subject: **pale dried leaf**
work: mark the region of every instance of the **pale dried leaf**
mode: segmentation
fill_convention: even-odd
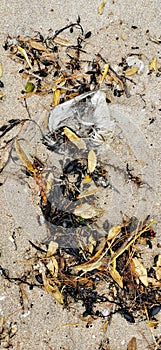
[[[99,187],[94,186],[96,185],[91,185],[89,188],[81,192],[80,195],[77,196],[77,199],[79,199],[90,196],[94,194],[98,191]]]
[[[24,164],[28,170],[29,171],[32,173],[36,172],[35,171],[35,170],[32,164],[23,150],[20,145],[20,144],[16,138],[15,143],[15,148],[18,155],[21,160]]]
[[[135,257],[136,258],[133,258],[131,262],[132,264],[132,271],[135,275],[135,276],[139,278],[142,283],[147,287],[148,285],[148,280],[147,271],[143,264]]]
[[[54,241],[50,241],[49,246],[48,244],[47,257],[49,257],[55,254],[58,248],[58,243]]]
[[[46,194],[48,194],[51,190],[53,184],[53,180],[54,176],[52,172],[50,173],[49,174],[46,181]]]
[[[56,83],[56,81],[54,81],[54,85],[52,86],[52,90],[54,93],[57,89],[61,89],[61,93],[63,94],[64,93],[65,95],[66,91],[67,90],[63,90],[62,88],[65,84],[66,81],[63,77],[63,79],[60,83]]]
[[[149,69],[150,73],[152,71],[157,71],[157,58],[155,58],[157,57],[153,58],[149,65]]]
[[[107,240],[111,240],[115,238],[121,231],[121,227],[123,226],[117,225],[119,226],[114,226],[109,230]]]
[[[67,127],[64,127],[63,130],[65,135],[71,142],[76,141],[80,141],[80,137],[77,136],[72,130]]]
[[[97,250],[95,254],[92,258],[94,260],[98,258],[99,258],[99,261],[102,257],[102,255],[101,255],[104,249],[106,244],[106,240],[104,236],[100,241],[100,242],[97,247]]]
[[[159,266],[155,267],[154,268],[156,277],[159,282],[161,279],[161,267]]]
[[[91,243],[89,244],[88,245],[87,249],[90,254],[92,254],[94,249],[94,245]]]
[[[54,102],[54,106],[58,105],[60,103],[61,91],[58,89],[57,88],[54,92],[53,96]]]
[[[74,210],[74,214],[77,216],[79,216],[85,219],[93,218],[98,216],[102,215],[104,211],[101,209],[91,205],[87,203],[83,203],[85,204],[82,204],[78,206],[77,205],[75,209]]]
[[[44,287],[47,292],[52,295],[52,296],[58,303],[62,305],[64,304],[64,300],[62,295],[57,286],[51,279],[47,278],[44,271],[42,271],[42,276]]]
[[[161,253],[158,257],[157,264],[156,265],[157,267],[161,267]]]
[[[68,46],[66,47],[71,46],[74,44],[72,42],[59,36],[56,36],[54,39],[55,44],[62,46]]]
[[[128,344],[127,349],[128,350],[137,350],[137,346],[136,337],[132,337]]]
[[[27,54],[25,50],[26,49],[21,48],[23,47],[18,46],[18,48],[17,46],[18,50],[20,53],[26,60],[30,68],[32,69],[32,66],[29,59]]]
[[[27,93],[22,96],[17,99],[20,100],[20,101],[30,97],[36,94],[36,91],[32,91],[32,92]]]
[[[158,257],[157,264],[156,262],[156,267],[154,267],[157,280],[159,280],[160,282],[161,278],[161,253]]]
[[[66,80],[64,77],[65,76],[60,76],[60,77],[54,80],[53,82],[54,86],[53,84],[52,89],[54,92],[55,90],[59,84],[60,87],[61,86],[63,85],[61,85],[62,83],[65,84]]]
[[[47,60],[53,60],[55,57],[55,53],[53,52],[42,52],[41,54],[41,58]]]
[[[44,286],[47,292],[52,295],[53,298],[61,305],[65,304],[64,303],[64,300],[62,295],[57,286],[54,286],[54,288],[52,287],[48,284]]]
[[[97,158],[95,152],[92,150],[90,150],[88,154],[88,169],[91,174],[95,169],[97,162]]]
[[[84,271],[82,272],[86,273],[93,270],[97,269],[99,270],[102,265],[102,261],[101,263],[100,258],[98,261],[90,262],[89,260],[89,262],[78,265],[73,266],[72,269],[72,270],[76,272],[77,270],[77,272],[80,271]]]
[[[106,4],[106,2],[107,1],[103,0],[98,8],[98,12],[101,16],[103,14],[103,10]]]
[[[6,95],[4,93],[0,93],[0,99],[4,97]]]
[[[31,47],[37,50],[42,51],[47,51],[46,47],[40,42],[39,42],[32,40],[30,42]]]
[[[93,236],[91,234],[89,238],[88,250],[90,254],[92,254],[94,249],[96,246],[96,242]]]
[[[74,144],[80,149],[86,149],[86,146],[84,141],[79,137],[71,130],[67,127],[64,127],[63,131],[64,131],[65,136]]]
[[[128,69],[125,71],[125,75],[128,76],[129,76],[133,75],[137,73],[139,69],[138,67],[135,67]]]
[[[122,79],[120,79],[113,74],[110,73],[109,82],[110,80],[115,82],[119,87],[123,89],[124,87],[123,82],[120,80]]]
[[[109,64],[105,64],[102,71],[102,75],[100,79],[97,81],[100,83],[102,83],[106,77],[109,70]]]
[[[50,272],[53,277],[57,277],[58,275],[58,269],[59,269],[57,260],[56,259],[54,256],[52,256],[47,266]]]
[[[91,258],[88,262],[78,265],[74,266],[72,269],[75,271],[81,271],[81,270],[85,272],[91,271],[95,269],[99,269],[101,270],[104,264],[103,260],[104,254],[103,250],[104,250],[106,243],[106,242],[105,238],[103,238],[100,243],[98,247],[97,248],[98,250],[95,255],[91,257]]]
[[[117,270],[113,267],[109,269],[109,272],[114,281],[121,287],[119,288],[123,288],[123,280],[121,276]]]

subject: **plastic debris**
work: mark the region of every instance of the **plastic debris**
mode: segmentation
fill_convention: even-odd
[[[126,61],[129,67],[132,68],[138,68],[138,69],[137,73],[140,74],[142,74],[144,70],[144,64],[142,60],[135,56],[131,56],[127,57]]]
[[[114,121],[111,121],[109,108],[106,102],[106,95],[103,91],[99,90],[95,92],[94,91],[83,94],[63,103],[58,105],[50,112],[49,117],[49,121],[48,125],[50,132],[54,131],[61,127],[65,125],[71,128],[76,131],[78,123],[82,126],[89,127],[95,127],[100,134],[102,130],[104,132],[109,132],[113,130],[114,126]],[[86,99],[86,102],[84,102],[84,99]]]

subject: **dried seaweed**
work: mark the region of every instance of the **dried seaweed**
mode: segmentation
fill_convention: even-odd
[[[20,35],[15,38],[8,36],[3,46],[5,50],[9,51],[9,56],[13,59],[22,63],[23,67],[19,72],[23,77],[28,79],[24,89],[22,99],[30,97],[34,95],[41,95],[50,93],[54,93],[53,104],[55,104],[57,92],[59,95],[59,101],[62,102],[83,93],[99,87],[109,87],[109,94],[112,89],[114,96],[120,97],[127,90],[126,79],[135,84],[125,73],[123,68],[123,74],[119,75],[104,59],[100,54],[96,54],[96,58],[93,60],[89,60],[89,58],[81,58],[82,53],[86,54],[85,46],[87,41],[91,36],[91,31],[85,33],[80,21],[79,17],[76,22],[70,24],[58,30],[56,30],[54,34],[51,29],[45,38],[39,31],[33,38],[28,37],[26,38]],[[73,35],[72,41],[70,41],[60,36],[61,32],[70,31]],[[60,59],[60,55],[65,49],[66,60]],[[100,6],[100,11],[102,12],[105,2],[102,2]]]
[[[11,277],[9,272],[1,266],[1,276],[10,282],[20,285],[21,306],[25,310],[27,295],[24,284],[31,289],[35,287],[43,288],[61,305],[69,309],[73,303],[82,304],[83,308],[81,318],[88,323],[99,317],[108,322],[114,313],[120,313],[130,324],[143,319],[148,321],[150,330],[158,324],[154,317],[161,311],[160,273],[161,269],[160,254],[151,267],[146,267],[139,246],[143,242],[151,248],[155,232],[152,226],[155,222],[148,217],[144,220],[134,217],[124,219],[115,226],[110,222],[104,231],[105,222],[101,222],[101,230],[99,220],[105,209],[97,205],[97,196],[98,192],[106,189],[113,190],[120,194],[119,190],[112,185],[108,172],[108,166],[122,173],[127,180],[133,182],[138,190],[144,183],[140,176],[134,175],[127,162],[125,170],[110,164],[104,164],[99,157],[93,135],[97,134],[94,121],[89,127],[83,119],[84,127],[75,130],[72,125],[67,125],[66,112],[61,125],[57,123],[55,128],[49,128],[50,132],[47,136],[41,131],[42,141],[49,151],[67,155],[62,163],[59,170],[52,168],[53,179],[49,183],[44,174],[45,164],[35,156],[31,161],[18,140],[18,135],[14,137],[16,152],[28,174],[31,175],[37,186],[42,214],[50,232],[50,236],[42,244],[29,241],[34,252],[32,258],[28,260],[29,270],[19,277]],[[91,32],[84,33],[79,16],[77,21],[49,34],[46,38],[39,32],[32,38],[17,37],[15,42],[9,35],[4,44],[4,49],[9,51],[10,58],[22,63],[23,67],[19,72],[27,81],[21,97],[26,103],[26,99],[34,95],[53,94],[53,104],[55,108],[80,104],[85,106],[89,102],[88,98],[94,95],[95,89],[99,93],[103,87],[118,98],[124,93],[128,95],[127,82],[137,84],[128,76],[133,76],[143,69],[143,63],[140,59],[132,57],[121,62],[122,73],[118,74],[104,58],[98,53],[93,60],[82,59],[82,54],[86,54],[85,43],[91,36]],[[0,128],[0,137],[4,137],[7,133],[19,124],[23,126],[26,121],[36,122],[31,119],[29,111],[29,119],[20,121],[19,119],[11,120]],[[70,41],[59,35],[69,29],[70,33],[77,32],[77,36]],[[137,349],[136,340],[134,336],[128,343],[128,350]],[[149,64],[149,72],[156,71],[157,67],[156,58]],[[109,348],[108,340],[100,344],[100,349]],[[101,15],[106,2],[104,0],[98,10]],[[107,315],[100,307],[103,303],[108,309]],[[110,98],[105,92],[103,97],[110,102]],[[61,60],[59,54],[63,52],[65,60]],[[84,114],[83,107],[80,120]],[[103,136],[98,134],[100,138],[104,141]],[[1,168],[5,167],[5,161]]]
[[[118,312],[125,317],[128,322],[134,323],[136,318],[139,320],[145,319],[145,307],[148,311],[148,314],[151,319],[160,311],[160,305],[161,297],[159,285],[156,287],[154,283],[155,279],[155,273],[150,269],[146,270],[147,276],[147,284],[137,278],[143,273],[138,271],[136,276],[131,264],[133,259],[137,259],[137,247],[140,237],[146,232],[150,237],[151,223],[140,223],[138,229],[128,232],[133,219],[123,224],[119,228],[118,235],[112,238],[112,241],[108,240],[108,236],[98,241],[93,240],[93,249],[89,243],[85,248],[79,246],[76,250],[61,248],[58,243],[51,241],[49,245],[47,243],[47,251],[32,243],[32,246],[36,249],[36,253],[32,260],[32,266],[34,261],[35,266],[40,266],[40,270],[35,269],[27,275],[20,278],[9,277],[8,273],[2,268],[2,275],[11,282],[20,284],[25,283],[33,286],[37,285],[36,281],[40,281],[40,285],[44,287],[58,302],[68,308],[72,301],[76,302],[81,301],[85,309],[83,313],[83,317],[86,321],[87,316],[105,318],[99,308],[99,304],[105,302],[116,307],[109,312],[108,319],[113,315],[112,314]],[[99,293],[100,284],[106,282],[106,292],[102,294]],[[113,267],[117,273],[119,273],[122,279],[122,284],[120,285],[117,275],[110,274]],[[55,248],[51,250],[52,242]],[[114,258],[116,263],[114,267]],[[151,278],[153,275],[153,283]]]

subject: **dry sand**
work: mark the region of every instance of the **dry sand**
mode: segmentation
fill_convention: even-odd
[[[14,118],[27,118],[27,112],[23,105],[18,99],[24,86],[24,81],[22,81],[18,72],[21,66],[9,59],[7,54],[2,47],[7,35],[32,35],[34,31],[39,31],[46,35],[49,29],[56,30],[76,19],[79,14],[85,31],[91,30],[92,34],[90,41],[89,49],[91,56],[99,52],[114,67],[122,58],[132,53],[141,53],[145,66],[143,74],[137,77],[137,86],[130,86],[131,98],[123,96],[113,103],[120,103],[124,111],[128,110],[131,118],[131,123],[135,124],[139,130],[139,139],[142,134],[145,139],[145,149],[149,156],[151,176],[154,191],[148,193],[146,200],[145,207],[156,220],[155,228],[157,232],[157,243],[160,239],[161,222],[159,214],[160,196],[160,171],[161,167],[160,148],[161,89],[160,76],[156,77],[156,73],[147,76],[148,65],[155,56],[158,61],[158,66],[161,70],[161,45],[147,39],[146,31],[149,30],[151,38],[161,40],[160,33],[160,0],[139,0],[108,0],[101,17],[97,11],[100,1],[69,0],[49,1],[35,0],[21,1],[7,1],[1,0],[0,11],[0,60],[3,65],[3,78],[5,98],[0,102],[1,110],[0,126],[7,120]],[[12,348],[16,350],[34,350],[38,349],[45,350],[53,349],[76,350],[98,350],[102,340],[108,337],[110,341],[110,350],[126,350],[128,342],[132,336],[136,336],[138,349],[153,349],[154,345],[146,321],[132,325],[119,315],[114,315],[106,333],[103,333],[103,321],[97,319],[89,328],[80,320],[76,305],[72,306],[71,311],[65,310],[54,302],[51,296],[39,289],[24,287],[28,297],[29,313],[23,314],[21,308],[19,290],[18,286],[1,279],[0,304],[0,311],[8,326],[10,322],[17,324],[17,332],[11,341]],[[40,226],[36,218],[39,213],[38,198],[33,200],[32,192],[28,189],[27,185],[16,179],[16,174],[10,174],[7,181],[1,188],[0,200],[1,204],[1,265],[9,270],[13,276],[17,276],[23,269],[22,262],[29,246],[29,239],[33,241],[42,241],[46,236],[46,229],[45,225]],[[50,107],[50,97],[43,99],[33,96],[28,102],[29,107],[32,118],[39,119],[42,115],[47,114]],[[154,248],[148,258],[152,260],[160,251]],[[9,238],[15,232],[17,250]],[[154,333],[160,335],[161,331],[160,323]],[[150,124],[150,118],[155,118],[154,123]],[[156,316],[161,321],[161,313]],[[148,341],[153,347],[148,347]],[[138,49],[131,49],[137,45]],[[107,349],[106,345],[100,349]],[[68,325],[72,323],[79,326]],[[142,205],[142,216],[144,210]]]

